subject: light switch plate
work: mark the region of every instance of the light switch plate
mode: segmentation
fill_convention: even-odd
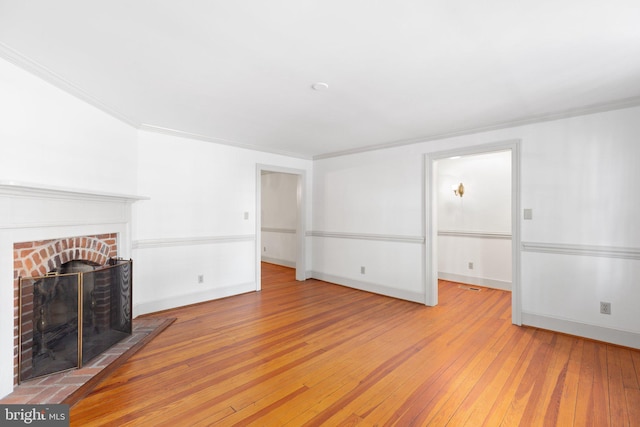
[[[526,209],[524,209],[524,219],[527,220],[532,220],[532,209],[528,208]]]

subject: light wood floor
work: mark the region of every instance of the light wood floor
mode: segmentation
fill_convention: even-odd
[[[323,426],[418,426],[422,425],[445,426],[617,426],[640,425],[640,352],[541,330],[511,326],[510,293],[496,290],[468,291],[451,282],[440,283],[440,306],[428,307],[317,281],[295,282],[293,270],[267,264],[263,265],[263,291],[155,314],[162,317],[177,317],[177,321],[121,367],[71,410],[71,425],[204,426],[208,425]]]

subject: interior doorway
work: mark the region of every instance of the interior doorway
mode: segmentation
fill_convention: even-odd
[[[443,263],[440,263],[440,250],[455,250],[456,240],[466,240],[468,247],[458,246],[459,258],[454,260],[449,259],[445,269],[449,269],[449,277],[442,277],[448,280],[467,282],[478,285],[504,289],[509,286],[512,293],[512,323],[521,325],[521,314],[519,270],[520,263],[519,180],[519,141],[508,142],[477,146],[428,154],[425,159],[425,174],[426,204],[425,213],[426,235],[425,304],[434,306],[438,304],[438,274]],[[491,202],[489,189],[480,189],[480,185],[488,185],[489,180],[485,178],[483,184],[469,173],[461,172],[460,168],[453,167],[455,158],[466,158],[473,162],[472,156],[482,156],[501,152],[506,153],[506,159],[510,161],[509,186],[510,197],[504,219],[486,216],[477,219],[475,223],[463,214],[473,210],[477,213],[484,214],[487,203]],[[484,278],[472,270],[477,267],[486,268],[492,262],[497,262],[483,257],[480,265],[476,264],[474,259],[469,259],[481,253],[481,240],[488,246],[497,248],[510,254],[510,266],[490,266],[495,270],[501,270],[498,279]],[[458,215],[457,219],[447,217],[443,220],[444,228],[438,226],[441,215]],[[482,193],[486,200],[470,199],[470,190],[477,196]],[[442,166],[448,170],[449,176],[439,173],[439,162]],[[505,248],[505,239],[509,239],[510,247]],[[480,228],[495,225],[495,230]],[[474,254],[473,245],[477,246]]]
[[[263,243],[262,233],[264,229],[262,214],[264,209],[262,193],[263,177],[269,174],[286,174],[288,178],[293,178],[294,182],[295,200],[294,206],[295,212],[287,213],[295,217],[294,229],[287,227],[268,227],[267,233],[283,234],[294,246],[292,251],[294,260],[292,265],[287,266],[295,268],[295,279],[303,282],[306,278],[306,260],[305,241],[306,229],[305,210],[306,186],[305,171],[296,169],[265,165],[257,165],[256,178],[256,246],[255,250],[256,266],[256,290],[261,290],[261,265],[263,253],[269,250]]]

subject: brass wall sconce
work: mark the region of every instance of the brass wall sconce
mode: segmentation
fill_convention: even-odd
[[[460,183],[456,188],[455,184],[452,188],[455,195],[455,196],[459,196],[462,197],[464,193],[464,187],[462,183]]]

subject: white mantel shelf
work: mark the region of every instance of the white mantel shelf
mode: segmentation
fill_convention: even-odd
[[[0,180],[0,195],[19,196],[26,196],[30,195],[44,197],[89,200],[118,201],[131,203],[143,200],[149,200],[150,198],[146,196],[130,195],[124,194],[103,192],[91,190],[72,188],[50,186],[39,184],[8,180]]]

